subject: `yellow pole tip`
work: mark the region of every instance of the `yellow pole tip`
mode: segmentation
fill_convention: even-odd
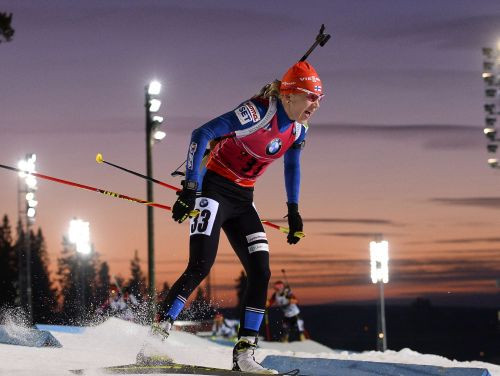
[[[101,163],[103,162],[103,158],[102,154],[98,153],[96,156],[96,161],[97,163]]]

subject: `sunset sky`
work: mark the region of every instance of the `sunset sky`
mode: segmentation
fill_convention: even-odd
[[[484,85],[481,79],[482,46],[496,46],[500,37],[500,1],[470,0],[241,1],[42,1],[0,1],[0,12],[13,12],[14,40],[0,45],[0,163],[13,166],[28,153],[37,153],[37,172],[145,199],[146,181],[94,161],[99,151],[106,160],[140,172],[145,172],[144,87],[153,78],[163,83],[161,115],[165,116],[166,139],[154,146],[154,177],[177,186],[181,181],[169,175],[184,160],[191,130],[247,100],[266,83],[280,77],[310,47],[322,23],[333,37],[324,48],[318,48],[309,59],[321,77],[326,96],[310,123],[307,143],[302,155],[302,182],[300,206],[307,237],[293,247],[279,231],[266,228],[270,244],[272,280],[280,279],[283,268],[302,303],[376,300],[378,292],[369,279],[369,241],[380,232],[390,244],[390,281],[386,288],[386,297],[406,299],[437,294],[465,304],[489,304],[500,295],[494,281],[500,277],[500,171],[488,168],[484,122]],[[113,273],[127,278],[134,250],[138,250],[145,273],[147,269],[146,207],[39,179],[37,227],[43,229],[53,270],[71,219],[76,216],[90,222],[92,243]],[[174,223],[169,212],[155,209],[157,283],[173,282],[184,269],[188,253],[188,225]],[[261,217],[285,225],[286,206],[282,161],[278,161],[269,168],[256,186],[255,203]],[[222,305],[235,305],[234,281],[242,269],[223,235],[212,277],[218,302]],[[0,214],[17,221],[17,174],[0,169]],[[176,198],[173,191],[155,186],[155,201],[171,206]]]

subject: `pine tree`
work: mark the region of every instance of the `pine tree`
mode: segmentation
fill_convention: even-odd
[[[109,266],[106,262],[102,262],[99,266],[98,270],[97,275],[94,300],[96,307],[99,307],[106,302],[109,296],[109,292],[111,283],[110,281]]]
[[[70,244],[67,238],[63,237],[61,256],[58,259],[58,265],[57,278],[60,288],[60,298],[62,302],[61,312],[66,322],[74,323],[81,313],[81,305],[78,286],[78,278],[75,277],[79,275],[78,270],[78,261],[76,253],[72,244]]]
[[[131,261],[130,265],[131,277],[127,284],[127,289],[129,293],[134,295],[139,301],[142,301],[146,295],[146,278],[143,273],[140,265],[140,261],[137,250],[135,250],[134,257]]]
[[[31,270],[33,313],[34,323],[46,323],[52,320],[57,307],[56,290],[53,288],[48,269],[49,261],[44,238],[40,228],[36,235],[31,235]]]
[[[97,307],[95,305],[95,294],[97,283],[97,278],[99,266],[99,254],[93,250],[88,254],[79,254],[78,258],[80,270],[80,280],[79,287],[80,291],[83,296],[84,305],[83,310],[87,320]]]
[[[26,305],[26,285],[25,258],[25,242],[24,240],[25,236],[23,226],[21,220],[18,220],[17,225],[17,238],[14,244],[14,250],[16,254],[18,275],[17,294],[16,305],[23,307]]]
[[[63,236],[63,248],[61,256],[58,260],[58,280],[61,287],[62,313],[65,318],[68,322],[84,323],[90,319],[92,314],[98,306],[96,295],[96,291],[98,284],[97,271],[100,267],[99,260],[99,254],[93,251],[87,255],[78,255],[74,245],[70,244],[67,238]]]
[[[17,289],[18,283],[18,261],[13,242],[10,223],[7,215],[4,215],[0,229],[0,306],[9,305],[13,306],[16,302],[16,299],[18,295]]]

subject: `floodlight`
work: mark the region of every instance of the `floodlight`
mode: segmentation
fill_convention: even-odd
[[[489,158],[487,162],[488,162],[489,166],[493,168],[497,168],[499,163],[498,164],[498,159],[496,158]]]
[[[152,112],[157,112],[159,109],[161,105],[161,101],[157,99],[150,99],[149,104],[149,111]]]
[[[76,249],[78,253],[85,254],[90,253],[90,239],[89,222],[86,222],[80,219],[75,219],[70,221],[69,236],[69,241],[76,245]]]
[[[485,124],[489,127],[493,127],[495,124],[497,120],[496,117],[489,117],[485,118]]]
[[[482,48],[482,52],[485,57],[489,59],[493,58],[493,48],[485,47],[486,48]]]
[[[483,62],[483,71],[486,73],[490,73],[494,66],[494,63],[492,62]]]
[[[35,190],[37,187],[37,182],[36,177],[32,175],[28,175],[25,180],[27,185],[29,189]]]
[[[493,142],[496,138],[496,133],[497,133],[495,128],[487,127],[489,128],[484,128],[484,133],[489,140]]]
[[[495,76],[493,74],[489,73],[483,73],[483,79],[486,85],[491,86],[493,86],[495,83]]]
[[[161,141],[166,135],[166,133],[164,131],[158,130],[154,132],[153,137],[156,141]]]
[[[497,90],[495,89],[486,89],[485,91],[485,95],[488,97],[496,97],[497,93]]]
[[[151,81],[148,86],[148,94],[153,95],[159,95],[161,91],[161,83],[157,81]]]
[[[387,283],[389,279],[388,274],[388,241],[371,241],[370,244],[371,268],[371,278],[373,283],[382,282]]]
[[[494,115],[496,110],[496,108],[495,104],[485,104],[484,107],[485,112],[486,112],[490,115]]]
[[[34,218],[36,213],[36,210],[34,208],[30,207],[31,208],[28,208],[27,212],[27,216],[30,218]]]
[[[498,146],[497,144],[488,144],[487,147],[487,151],[490,153],[496,153]]]
[[[153,124],[157,123],[160,124],[162,123],[164,119],[163,117],[158,115],[154,115],[152,118]]]

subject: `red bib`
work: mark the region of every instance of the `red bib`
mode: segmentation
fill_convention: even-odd
[[[263,174],[270,163],[279,158],[292,146],[296,139],[296,134],[299,129],[299,124],[295,123],[291,123],[285,131],[281,133],[278,126],[277,114],[275,114],[267,125],[246,136],[239,137],[237,136],[221,140],[210,153],[206,168],[236,183],[241,186],[252,187],[255,183],[258,177]]]

